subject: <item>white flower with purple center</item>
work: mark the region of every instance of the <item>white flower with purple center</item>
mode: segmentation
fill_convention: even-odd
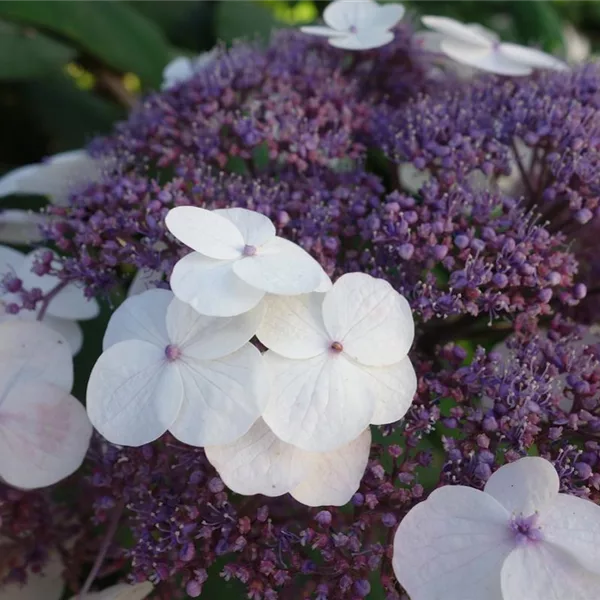
[[[176,299],[170,291],[155,289],[130,297],[112,315],[103,340],[104,351],[93,368],[87,387],[87,408],[90,419],[98,431],[111,442],[122,445],[139,446],[157,439],[168,430],[180,441],[195,446],[232,443],[245,434],[259,417],[268,394],[267,379],[260,352],[248,342],[253,336],[263,315],[262,306],[233,318],[213,318],[200,315],[189,306]]]
[[[184,206],[171,209],[166,217],[166,224],[170,232],[180,241],[194,250],[176,264],[170,278],[171,287],[176,297],[193,307],[197,312],[204,315],[226,317],[238,315],[255,308],[267,293],[288,296],[327,290],[331,285],[330,280],[317,261],[298,245],[276,235],[275,227],[267,217],[257,212],[240,208],[222,209],[211,211],[193,206]]]
[[[292,297],[269,296],[265,301],[266,313],[257,333],[259,340],[270,349],[263,357],[271,375],[271,396],[262,417],[279,439],[304,450],[321,452],[333,450],[357,438],[369,424],[384,424],[394,422],[402,418],[410,406],[416,389],[416,376],[408,355],[414,336],[414,322],[409,304],[388,282],[360,273],[350,273],[339,278],[329,292]]]
[[[289,493],[298,501],[309,506],[334,505],[339,506],[347,504],[357,490],[367,465],[371,443],[371,434],[368,428],[348,444],[329,452],[314,452],[303,450],[281,441],[269,428],[263,420],[259,419],[247,434],[232,444],[221,446],[207,446],[205,450],[207,458],[216,469],[226,485],[235,492],[246,495],[262,494],[271,497]]]
[[[567,68],[566,64],[553,56],[539,50],[512,43],[501,42],[498,36],[493,32],[477,24],[465,24],[447,17],[425,16],[421,19],[423,24],[438,34],[439,50],[448,57],[460,63],[485,71],[501,75],[514,76],[523,76],[530,75],[534,69],[545,69],[562,70]],[[426,44],[431,48],[434,43],[430,35]]]
[[[483,491],[463,486],[445,486],[434,491],[427,500],[414,507],[401,522],[395,535],[393,565],[398,580],[413,600],[597,600],[600,590],[600,507],[590,501],[560,492],[558,473],[550,462],[538,457],[527,457],[503,466],[490,477]]]
[[[52,485],[74,472],[81,464],[86,454],[93,429],[83,406],[70,393],[73,382],[73,365],[68,344],[59,334],[38,322],[9,321],[0,324],[0,477],[9,484],[19,488],[30,489]]]
[[[326,7],[323,13],[323,18],[327,26],[305,26],[300,28],[302,32],[312,35],[327,37],[330,45],[339,48],[349,50],[365,50],[379,47],[389,44],[395,37],[391,30],[404,16],[405,10],[402,4],[388,4],[380,5],[371,0],[335,0]]]

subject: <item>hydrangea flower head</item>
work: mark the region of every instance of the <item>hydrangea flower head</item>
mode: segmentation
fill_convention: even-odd
[[[212,211],[197,207],[177,207],[168,212],[166,219],[166,225],[174,236],[195,251],[179,261],[171,274],[170,283],[175,296],[202,314],[214,316],[229,316],[238,315],[256,307],[266,294],[295,295],[326,289],[331,285],[329,279],[317,261],[296,244],[278,236],[270,219],[257,212],[241,208],[223,209]]]
[[[463,486],[447,486],[435,490],[427,500],[414,507],[402,521],[395,535],[393,564],[396,575],[412,600],[473,600],[485,598],[503,600],[595,600],[600,586],[600,507],[592,502],[559,492],[559,478],[556,470],[550,462],[538,457],[526,457],[502,467],[489,478],[483,491]]]
[[[379,5],[371,0],[335,0],[326,7],[323,14],[323,18],[327,26],[302,26],[301,31],[308,34],[327,37],[331,46],[349,50],[365,50],[383,46],[391,42],[394,38],[394,34],[391,30],[402,18],[405,12],[403,5],[399,4],[391,4]]]
[[[278,438],[305,450],[326,451],[334,449],[355,439],[369,423],[382,424],[399,420],[409,408],[416,388],[416,379],[413,367],[407,355],[414,337],[414,323],[408,302],[386,282],[361,273],[350,273],[339,278],[329,292],[292,297],[269,296],[266,300],[266,313],[257,333],[258,339],[270,349],[264,356],[271,375],[272,386],[270,400],[262,416]]]

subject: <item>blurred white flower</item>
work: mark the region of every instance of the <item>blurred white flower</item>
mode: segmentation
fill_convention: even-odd
[[[581,33],[571,24],[566,24],[563,29],[563,35],[566,51],[566,57],[568,62],[576,64],[585,62],[590,57],[591,51],[591,43],[589,39]]]
[[[550,462],[538,457],[527,457],[503,466],[490,477],[483,491],[464,486],[445,486],[434,491],[427,500],[414,507],[401,522],[395,535],[393,565],[396,576],[412,600],[481,600],[597,600],[600,587],[600,507],[590,501],[565,494],[559,494],[559,480],[556,470]]]
[[[99,312],[99,305],[95,299],[86,299],[82,289],[72,284],[67,284],[49,301],[41,321],[62,335],[68,342],[74,355],[82,348],[83,335],[80,327],[76,321],[96,318]],[[23,289],[28,290],[39,288],[45,294],[53,291],[61,282],[59,278],[50,274],[38,275],[31,270],[34,262],[42,253],[50,251],[43,249],[38,249],[26,255],[9,247],[0,245],[0,277],[10,274],[21,280]],[[21,309],[18,314],[11,314],[8,309],[12,303],[19,304],[18,294],[10,293],[0,294],[0,322],[11,320],[33,321],[37,319],[38,311]]]
[[[568,67],[564,62],[542,51],[511,43],[501,42],[498,36],[493,32],[478,24],[464,24],[447,17],[425,16],[421,19],[423,24],[439,34],[439,51],[457,62],[496,74],[511,76],[523,76],[531,74],[534,69],[548,69],[563,70]],[[434,37],[430,36],[427,40],[427,44],[432,48],[435,44]]]
[[[98,431],[111,442],[122,445],[139,446],[157,439],[168,430],[179,440],[190,445],[226,444],[234,441],[246,433],[260,415],[268,391],[261,353],[247,341],[254,335],[263,314],[262,306],[234,318],[213,318],[200,315],[189,306],[176,299],[169,290],[153,289],[129,298],[112,315],[103,342],[104,351],[93,368],[87,388],[87,408],[89,417]]]
[[[207,458],[216,469],[226,485],[235,492],[246,495],[262,494],[271,497],[289,493],[298,501],[309,506],[332,505],[340,506],[346,504],[357,490],[368,461],[371,442],[371,434],[368,428],[348,444],[329,452],[311,452],[299,449],[278,439],[263,420],[259,419],[247,434],[232,444],[221,446],[207,446],[205,450]]]
[[[240,208],[224,209],[212,211],[192,206],[172,208],[166,216],[166,224],[170,232],[180,241],[194,250],[176,264],[169,281],[176,297],[190,305],[201,314],[227,317],[241,314],[257,306],[266,294],[293,295],[329,289],[331,282],[317,261],[299,246],[283,238],[277,237],[274,225],[268,218],[260,213]]]
[[[83,407],[70,393],[73,382],[73,365],[67,342],[59,334],[38,322],[8,321],[0,324],[0,477],[9,484],[19,488],[30,489],[51,485],[73,473],[81,464],[87,451],[92,429]]]
[[[258,339],[270,349],[264,356],[271,378],[271,396],[262,418],[281,440],[305,450],[322,452],[335,449],[355,439],[370,424],[382,424],[394,422],[402,418],[410,406],[416,389],[416,375],[407,354],[414,338],[414,323],[409,303],[385,281],[359,272],[343,275],[328,293],[290,297],[268,296],[265,301],[266,313],[257,333]]]
[[[371,0],[335,0],[326,7],[323,13],[323,18],[327,26],[307,26],[301,27],[301,31],[308,34],[327,37],[330,44],[335,47],[350,50],[365,50],[383,46],[391,42],[394,38],[394,34],[390,31],[404,16],[405,10],[402,4],[386,4],[380,5]]]
[[[204,67],[208,65],[218,56],[219,50],[216,48],[210,51],[205,52],[194,58],[183,56],[177,57],[167,64],[163,71],[163,81],[160,89],[166,90],[170,89],[181,83],[189,80]]]

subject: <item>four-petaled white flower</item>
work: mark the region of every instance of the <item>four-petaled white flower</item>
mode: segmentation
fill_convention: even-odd
[[[389,4],[379,5],[371,0],[335,0],[326,7],[323,14],[323,18],[327,26],[307,26],[301,27],[301,31],[308,34],[327,37],[331,46],[349,50],[365,50],[383,46],[391,42],[395,38],[391,30],[404,16],[405,10],[402,4]]]
[[[351,442],[335,450],[327,452],[312,452],[303,450],[282,441],[272,432],[263,420],[259,419],[247,434],[231,445],[217,446],[207,446],[205,450],[207,458],[216,469],[226,485],[235,492],[246,495],[262,494],[271,497],[289,493],[298,501],[309,506],[333,505],[340,506],[348,502],[357,490],[367,465],[371,442],[371,434],[368,428]]]
[[[558,59],[542,51],[512,43],[503,43],[495,33],[478,24],[465,24],[447,17],[425,16],[421,19],[423,24],[439,34],[439,50],[450,58],[460,63],[493,73],[510,76],[523,76],[531,74],[534,69],[547,69],[562,70],[567,68],[566,64]],[[427,44],[430,48],[433,40],[427,37]]]
[[[348,443],[359,435],[370,424],[387,424],[401,419],[411,404],[416,388],[416,375],[407,354],[414,338],[414,323],[408,302],[385,281],[360,273],[350,273],[339,278],[327,294],[314,294],[291,297],[268,296],[265,301],[266,313],[257,333],[259,340],[270,349],[263,357],[271,376],[271,395],[262,417],[276,435],[285,442],[309,451],[328,451]]]
[[[597,600],[600,589],[600,507],[592,502],[559,492],[559,477],[551,463],[539,457],[527,457],[502,467],[491,476],[483,491],[464,486],[447,486],[435,490],[427,500],[415,506],[401,522],[395,535],[393,565],[398,580],[413,600]]]
[[[30,489],[51,485],[73,473],[81,464],[87,451],[92,432],[92,428],[84,408],[70,393],[73,382],[73,366],[68,344],[58,333],[37,322],[9,321],[0,324],[0,477],[9,484],[19,488]]]
[[[99,305],[95,299],[89,299],[85,297],[82,289],[72,284],[67,284],[49,301],[42,319],[43,323],[58,332],[67,340],[73,355],[80,351],[83,340],[83,336],[81,328],[76,321],[92,319],[99,314]],[[51,292],[61,283],[59,278],[51,274],[38,275],[32,271],[33,263],[45,252],[50,252],[45,249],[39,249],[25,255],[9,247],[0,246],[0,273],[12,275],[21,280],[23,289],[28,290],[39,288],[44,294]],[[18,294],[12,293],[0,293],[0,322],[12,320],[34,321],[37,317],[37,311],[23,309],[15,315],[8,313],[8,307],[13,303],[19,304]]]
[[[171,233],[180,241],[195,251],[182,258],[175,266],[170,279],[171,288],[176,297],[190,305],[201,314],[212,316],[232,316],[241,314],[257,306],[266,294],[289,295],[303,294],[318,290],[323,292],[331,286],[331,282],[317,261],[298,245],[276,235],[275,227],[269,219],[260,213],[241,208],[223,209],[211,211],[199,207],[185,206],[171,209],[166,217],[166,224]]]
[[[128,299],[112,315],[103,340],[104,351],[93,368],[87,388],[87,409],[91,422],[105,438],[116,444],[139,446],[157,439],[168,430],[180,441],[195,446],[231,443],[246,433],[260,415],[268,391],[261,353],[248,342],[254,334],[263,315],[263,306],[233,318],[213,318],[200,315],[189,306],[176,299],[169,290],[154,289]]]
[[[177,57],[167,64],[163,71],[163,81],[160,89],[166,90],[170,89],[181,83],[189,80],[198,72],[208,65],[218,56],[219,50],[216,48],[210,51],[202,53],[194,58],[183,56]]]

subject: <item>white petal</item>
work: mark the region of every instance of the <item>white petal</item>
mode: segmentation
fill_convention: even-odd
[[[25,258],[24,254],[8,246],[0,245],[0,276],[10,272],[17,274]]]
[[[475,489],[462,486],[446,486],[433,491],[427,500],[416,505],[400,523],[394,538],[393,569],[399,582],[406,590],[412,600],[502,600],[499,575],[503,562],[514,546],[508,532],[509,515],[492,497]]]
[[[523,65],[530,67],[542,69],[563,70],[569,68],[564,62],[549,54],[534,48],[530,48],[516,44],[510,43],[502,43],[499,48],[499,52],[510,60]]]
[[[64,569],[64,566],[58,553],[52,553],[40,574],[27,569],[27,583],[23,586],[17,583],[12,583],[7,585],[3,585],[0,591],[0,600],[60,600],[63,594],[64,582],[62,574]]]
[[[226,485],[235,492],[245,495],[261,494],[272,497],[287,493],[300,484],[308,473],[309,463],[306,459],[307,453],[278,439],[262,419],[258,419],[246,435],[229,445],[207,446],[205,450],[207,458],[216,469]]]
[[[190,306],[174,298],[167,310],[166,325],[170,341],[181,349],[187,357],[197,360],[206,360],[217,359],[228,355],[242,348],[255,334],[263,318],[264,310],[262,303],[248,312],[232,317],[211,317],[200,314]]]
[[[51,316],[44,316],[42,323],[60,334],[67,342],[71,350],[71,354],[74,356],[80,351],[83,344],[83,333],[81,328],[77,322],[69,320],[56,318]]]
[[[324,293],[328,291],[332,288],[332,283],[330,278],[324,270],[323,270],[321,274],[321,282],[318,287],[313,291],[319,293]]]
[[[141,340],[155,345],[163,350],[171,342],[166,327],[167,308],[174,298],[173,293],[167,290],[159,289],[153,289],[126,299],[111,316],[103,339],[103,347],[104,351],[117,343],[128,340]]]
[[[337,30],[328,27],[322,26],[304,26],[299,29],[303,32],[307,34],[325,37],[335,37],[344,36],[347,34],[345,32],[341,32]]]
[[[498,52],[491,49],[480,48],[474,45],[456,41],[450,39],[446,39],[441,42],[441,49],[447,56],[463,64],[469,65],[488,72],[508,76],[523,76],[528,75],[533,71],[530,67],[515,62],[505,57]]]
[[[466,25],[471,31],[482,36],[487,39],[494,44],[500,41],[500,37],[493,31],[477,23],[470,23]]]
[[[47,217],[43,215],[31,211],[7,209],[8,210],[0,210],[0,240],[5,243],[16,244],[30,244],[44,239],[41,233],[40,226],[47,221]]]
[[[371,0],[337,0],[328,4],[323,13],[323,18],[326,24],[335,29],[346,31],[352,26],[356,26],[369,21],[377,13],[378,5]]]
[[[109,441],[116,444],[131,446],[140,446],[155,440],[167,430],[176,418],[183,400],[183,384],[176,363],[167,363],[163,350],[147,342],[128,340],[114,345],[102,354],[92,370],[88,384],[86,404],[89,418],[96,429]]]
[[[291,444],[310,451],[326,451],[335,449],[353,440],[367,427],[374,412],[375,399],[370,390],[371,379],[341,354],[335,355],[327,353],[305,360],[293,360],[281,357],[270,350],[264,356],[267,367],[270,371],[272,388],[269,402],[263,414],[264,419],[278,437]]]
[[[163,71],[163,82],[160,89],[166,90],[180,83],[188,80],[192,78],[194,74],[193,64],[191,59],[185,56],[177,57],[167,64]]]
[[[421,20],[423,24],[433,30],[459,42],[461,42],[486,49],[492,48],[492,42],[487,35],[483,35],[482,32],[475,29],[452,18],[436,16],[422,16]]]
[[[554,466],[548,461],[539,457],[524,457],[514,462],[504,465],[493,474],[487,482],[484,489],[486,493],[491,495],[499,502],[512,514],[523,514],[526,518],[537,511],[541,512],[555,500],[559,489],[559,478]]]
[[[237,263],[230,261],[222,261],[208,258],[196,252],[192,252],[176,263],[170,278],[170,283],[175,296],[184,302],[191,305],[195,310],[204,315],[225,317],[238,315],[248,311],[257,306],[264,296],[264,291],[260,290],[245,283],[234,272],[232,266]]]
[[[30,489],[51,485],[73,473],[82,463],[87,451],[92,432],[92,427],[81,404],[65,390],[45,382],[29,382],[16,385],[0,400],[0,475],[8,484],[21,488]]]
[[[256,247],[261,246],[271,240],[276,236],[276,232],[275,227],[270,219],[264,215],[255,211],[241,208],[232,208],[228,209],[219,209],[212,212],[222,216],[234,224],[243,237],[244,245],[250,245]]]
[[[535,544],[526,544],[517,548],[509,555],[504,564],[501,573],[501,580],[503,600],[597,600],[600,587],[600,577],[584,570],[566,553],[550,544],[539,543]]]
[[[558,494],[549,507],[540,517],[540,526],[543,532],[544,539],[563,549],[567,552],[586,569],[600,576],[600,506],[591,501],[564,494]]]
[[[66,391],[70,391],[73,383],[73,368],[70,348],[62,336],[51,329],[37,322],[16,321],[6,321],[0,324],[0,395],[4,394],[12,386],[22,382],[41,381],[54,384]]]
[[[394,38],[394,33],[381,30],[368,30],[343,37],[333,38],[329,40],[330,45],[337,48],[349,50],[366,50],[381,47],[391,42]]]
[[[29,180],[34,182],[37,178],[37,174],[40,169],[40,165],[36,164],[21,167],[13,170],[7,173],[0,178],[0,197],[14,194],[33,193],[33,194],[38,193],[35,189],[29,192],[21,190],[22,182]]]
[[[242,234],[230,220],[214,211],[210,211],[199,207],[189,206],[182,206],[171,209],[166,216],[165,223],[172,235],[187,246],[207,257],[224,260],[239,258],[245,245]]]
[[[82,600],[143,600],[153,591],[153,585],[147,581],[141,583],[132,585],[128,584],[118,584],[105,589],[99,592],[93,592],[85,595]],[[79,600],[77,595],[70,600]]]
[[[268,293],[284,295],[293,295],[313,292],[323,284],[323,270],[319,263],[299,246],[285,239],[277,237],[259,248],[256,255],[239,260],[233,263],[233,269],[237,276],[249,285]]]
[[[360,436],[348,444],[330,452],[305,452],[305,459],[309,464],[309,472],[300,485],[292,489],[291,494],[295,499],[304,504],[310,506],[332,505],[341,506],[349,502],[352,497],[357,491],[368,462],[371,443],[371,436],[370,429],[366,429]]]
[[[265,307],[265,314],[256,335],[261,342],[270,349],[287,358],[300,359],[311,358],[328,350],[330,344],[329,337],[323,324],[322,311],[323,295],[317,293],[300,295],[291,297],[267,295],[263,303]]]
[[[157,281],[162,281],[164,273],[160,271],[155,270],[139,269],[133,278],[127,292],[127,298],[141,293],[149,289],[155,289]]]
[[[412,194],[418,193],[422,186],[431,179],[431,172],[428,170],[423,171],[416,168],[410,163],[402,163],[398,168],[398,174],[402,187]]]
[[[95,318],[99,312],[99,305],[95,299],[89,299],[85,297],[83,289],[74,284],[70,283],[53,297],[48,306],[47,314],[55,317],[74,320],[85,320]],[[19,276],[23,282],[23,288],[28,289],[39,288],[45,294],[49,293],[62,282],[57,276],[48,274],[40,276],[31,271],[34,263],[41,253],[48,249],[39,249],[29,253],[24,259],[19,271]]]
[[[406,299],[393,289],[388,282],[360,273],[350,273],[339,278],[323,301],[323,317],[326,328],[332,339],[342,344],[344,352],[362,364],[374,366],[389,365],[398,362],[406,356],[414,338],[414,323],[410,307]]]
[[[390,29],[396,25],[403,17],[405,13],[405,9],[402,4],[390,3],[391,4],[379,5],[377,6],[377,10],[372,13],[367,15],[361,23],[362,26],[370,29]]]
[[[182,442],[194,446],[228,444],[238,439],[246,433],[260,415],[268,399],[268,378],[261,353],[251,344],[247,344],[238,351],[218,360],[200,361],[192,359],[185,354],[181,357],[180,372],[184,388],[184,400],[177,419],[169,428],[172,434]]]
[[[377,367],[363,368],[363,371],[373,378],[372,392],[376,399],[375,410],[370,423],[377,425],[392,423],[401,419],[406,413],[410,407],[417,389],[417,377],[409,357],[406,357],[397,363],[386,367]]]

